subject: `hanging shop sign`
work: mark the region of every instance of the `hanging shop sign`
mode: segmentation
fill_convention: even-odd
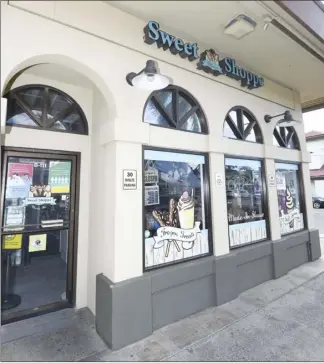
[[[227,57],[219,61],[219,55],[212,49],[206,50],[199,55],[199,48],[197,43],[186,43],[181,39],[161,30],[159,23],[150,20],[144,29],[144,42],[149,45],[156,43],[158,48],[162,48],[164,51],[168,50],[175,55],[179,54],[181,58],[188,58],[189,61],[193,61],[199,59],[197,66],[197,69],[211,74],[215,76],[224,75],[241,82],[241,86],[250,89],[258,88],[264,86],[264,78],[237,65],[234,59]]]
[[[31,198],[28,198],[24,199],[23,204],[23,206],[34,205],[38,206],[48,204],[52,205],[56,205],[55,199],[52,197],[35,197]]]
[[[21,249],[22,247],[22,234],[16,234],[12,235],[7,235],[3,237],[3,243],[2,248],[5,250],[12,250]]]

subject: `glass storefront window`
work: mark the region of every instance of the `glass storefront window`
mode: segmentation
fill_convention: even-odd
[[[280,230],[282,235],[294,232],[304,228],[304,218],[301,206],[300,187],[299,178],[300,180],[299,166],[295,164],[280,163],[276,163],[276,178],[278,202],[280,223]]]
[[[265,215],[265,211],[262,162],[257,160],[225,158],[225,169],[228,219],[229,229],[229,238],[230,248],[236,247],[258,241],[263,240],[267,238],[267,227]]]
[[[208,184],[206,160],[205,155],[151,150],[144,150],[144,159],[144,233],[145,269],[155,268],[163,265],[201,256],[211,253],[211,233],[209,224],[210,212],[208,198]]]

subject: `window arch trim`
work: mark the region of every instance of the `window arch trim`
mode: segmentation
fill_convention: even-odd
[[[144,105],[142,116],[142,122],[147,123],[155,127],[162,127],[162,128],[186,132],[202,135],[209,135],[209,129],[207,119],[204,111],[201,105],[198,101],[190,92],[183,88],[179,86],[174,85],[170,85],[160,90],[153,91],[148,97]],[[160,102],[155,97],[158,93],[164,91],[168,91],[175,92],[177,98],[180,96],[192,105],[192,108],[184,115],[179,119],[178,110],[179,112],[177,100],[172,99],[172,115],[169,114],[165,108],[161,106]],[[166,126],[145,122],[145,113],[149,103],[153,99],[153,104],[164,118],[166,118],[167,122],[174,125],[174,127],[170,126]],[[196,112],[199,112],[200,115],[197,114],[200,124],[201,128],[201,132],[192,131],[179,128]],[[158,102],[160,106],[156,106]],[[173,114],[177,112],[177,115]]]
[[[263,133],[259,123],[255,115],[249,109],[245,107],[240,105],[236,105],[231,108],[226,114],[224,119],[222,133],[223,131],[223,137],[227,139],[231,139],[231,140],[248,142],[256,144],[263,144],[264,140]],[[232,128],[230,124],[227,119],[230,118],[230,112],[237,110],[242,110],[242,117],[240,121],[240,126],[237,128],[235,127],[235,132]],[[224,129],[226,122],[233,133],[236,137],[235,139],[228,137],[224,135]],[[254,130],[256,141],[245,140],[249,136],[249,131]],[[243,115],[250,121],[248,126],[244,131]],[[233,122],[234,126],[235,126],[235,122]]]
[[[288,126],[281,127],[278,124],[274,126],[273,132],[273,136],[276,140],[278,144],[279,145],[273,145],[275,146],[283,148],[290,150],[300,150],[300,143],[298,135],[295,128],[292,126]],[[289,147],[289,143],[292,141],[294,143],[294,147]],[[279,131],[277,127],[277,126],[279,126]]]
[[[81,107],[75,99],[60,89],[44,84],[40,84],[37,83],[33,84],[28,84],[17,87],[10,90],[2,97],[7,98],[8,105],[7,106],[6,122],[8,121],[11,109],[13,106],[13,101],[17,102],[20,108],[35,122],[37,126],[21,125],[17,124],[11,125],[5,125],[11,127],[16,127],[57,132],[69,134],[84,135],[89,135],[89,128],[88,124],[87,119]],[[59,113],[50,123],[53,124],[57,121],[58,117],[63,117],[69,114],[73,110],[77,112],[80,116],[83,123],[84,128],[84,132],[78,132],[70,131],[66,130],[56,129],[52,127],[45,127],[45,116],[47,112],[47,102],[44,100],[48,100],[48,95],[50,90],[59,94],[66,98],[69,103],[70,103],[70,107]],[[43,88],[45,97],[44,98],[42,108],[42,120],[35,115],[34,115],[31,109],[22,99],[17,97],[16,93],[22,90],[34,89],[32,88]]]

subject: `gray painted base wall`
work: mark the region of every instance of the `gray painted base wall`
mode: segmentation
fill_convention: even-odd
[[[318,259],[321,255],[319,234],[317,229],[293,234],[276,241],[267,241],[233,250],[227,255],[216,257],[212,256],[164,268],[151,272],[147,272],[141,277],[114,284],[102,274],[97,275],[96,288],[96,328],[98,333],[111,349],[118,349],[144,338],[157,329],[205,309],[211,306],[220,305],[234,299],[242,292],[271,279],[281,277],[294,268],[306,262]]]

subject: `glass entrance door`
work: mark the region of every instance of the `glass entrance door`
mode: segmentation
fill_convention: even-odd
[[[75,196],[76,186],[76,155],[69,155],[34,153],[23,153],[16,151],[5,151],[3,163],[2,194],[1,257],[2,258],[1,305],[1,321],[5,323],[38,314],[43,312],[52,311],[73,304],[74,278],[73,268]]]

